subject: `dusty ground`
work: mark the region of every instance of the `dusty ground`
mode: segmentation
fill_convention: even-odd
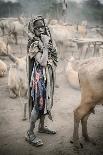
[[[80,98],[80,92],[77,90],[72,89],[67,82],[65,75],[64,69],[66,62],[67,61],[59,61],[57,69],[57,83],[59,86],[59,88],[55,88],[54,103],[53,109],[52,111],[53,119],[54,121],[52,122],[47,118],[45,123],[51,128],[55,129],[57,132],[57,134],[52,136],[50,135],[41,134],[37,132],[38,122],[37,122],[35,131],[38,136],[42,138],[44,145],[41,147],[37,148],[32,146],[26,142],[24,137],[29,126],[29,120],[25,121],[22,121],[23,108],[19,98],[15,99],[13,99],[9,98],[9,94],[7,84],[7,74],[4,78],[0,78],[0,155],[44,155],[42,154],[49,155],[74,155],[78,154],[83,155],[102,155],[103,153],[103,120],[102,122],[103,114],[103,107],[101,106],[97,106],[96,109],[96,114],[91,116],[89,119],[88,124],[88,128],[90,136],[94,138],[97,142],[97,145],[95,146],[89,143],[88,144],[84,142],[82,138],[81,139],[82,143],[84,144],[84,148],[79,151],[79,153],[75,152],[73,148],[73,146],[70,142],[71,136],[72,138],[73,128],[73,109],[79,104]],[[19,56],[24,55],[25,52],[26,54],[26,40],[22,40],[23,45],[20,48],[20,43],[19,41],[19,45],[12,45],[12,53]],[[8,68],[11,62],[8,58],[2,58],[8,64]],[[70,49],[71,50],[65,53],[65,54],[66,59],[68,55],[70,55],[72,50]],[[81,130],[80,132],[80,137],[81,135]]]

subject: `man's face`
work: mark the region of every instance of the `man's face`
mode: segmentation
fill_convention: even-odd
[[[45,34],[45,26],[42,20],[39,20],[34,23],[34,27],[35,35],[39,37],[41,34]]]

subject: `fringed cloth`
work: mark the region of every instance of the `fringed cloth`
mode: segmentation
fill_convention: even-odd
[[[54,86],[54,77],[52,67],[51,65],[47,65],[47,67],[44,67],[39,64],[36,62],[34,62],[33,70],[32,71],[30,84],[31,90],[31,95],[33,102],[33,103],[35,106],[36,111],[40,114],[39,115],[47,114],[48,110],[50,112],[51,109],[53,104],[53,100]]]

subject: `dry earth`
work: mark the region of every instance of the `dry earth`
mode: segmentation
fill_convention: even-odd
[[[103,114],[103,107],[101,106],[97,106],[96,109],[96,114],[94,115],[92,114],[88,122],[88,128],[90,136],[94,138],[97,142],[97,145],[93,145],[89,143],[88,144],[84,142],[82,138],[81,138],[80,138],[83,144],[84,147],[78,153],[74,151],[73,146],[70,142],[73,132],[73,111],[75,107],[79,104],[80,98],[80,92],[71,88],[68,83],[65,76],[65,72],[64,70],[66,63],[65,59],[64,61],[59,61],[57,69],[57,83],[59,86],[59,88],[55,88],[54,103],[54,105],[52,110],[53,120],[55,121],[51,122],[47,117],[45,123],[51,128],[55,129],[57,132],[57,134],[52,136],[50,135],[41,134],[37,132],[38,122],[37,122],[35,131],[38,136],[42,138],[44,145],[41,147],[37,148],[33,146],[32,146],[26,142],[24,137],[29,126],[29,119],[25,121],[22,121],[23,107],[21,103],[19,98],[15,99],[13,99],[9,98],[9,94],[7,85],[7,81],[8,73],[4,78],[0,78],[0,155],[55,155],[74,155],[78,154],[83,155],[102,155],[103,153],[103,120],[102,122]],[[18,45],[11,44],[13,50],[12,51],[13,54],[19,56],[24,55],[26,52],[26,44],[27,40],[23,39],[22,42],[22,46],[20,46],[21,42],[20,40]],[[2,57],[2,58],[8,65],[8,69],[11,62],[8,57]],[[72,50],[71,48],[70,50],[65,53],[65,58],[67,58],[67,56],[71,54]],[[25,102],[27,102],[27,99],[25,99]],[[81,137],[81,130],[80,132],[80,137]]]

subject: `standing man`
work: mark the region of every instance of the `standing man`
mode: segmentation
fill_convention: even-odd
[[[45,19],[41,16],[37,16],[36,18],[30,20],[28,27],[28,38],[29,36],[27,49],[28,59],[28,64],[29,75],[28,73],[29,81],[29,110],[30,122],[30,126],[27,132],[26,139],[26,141],[32,144],[32,145],[39,146],[43,145],[43,143],[41,139],[37,137],[34,133],[35,124],[38,119],[40,119],[38,130],[38,132],[42,133],[51,134],[56,134],[56,132],[51,130],[44,126],[44,122],[46,114],[52,121],[51,110],[51,109],[53,105],[54,83],[55,77],[54,79],[55,74],[54,74],[56,66],[57,66],[57,52],[55,47],[54,47],[50,32],[48,27],[45,23]]]

